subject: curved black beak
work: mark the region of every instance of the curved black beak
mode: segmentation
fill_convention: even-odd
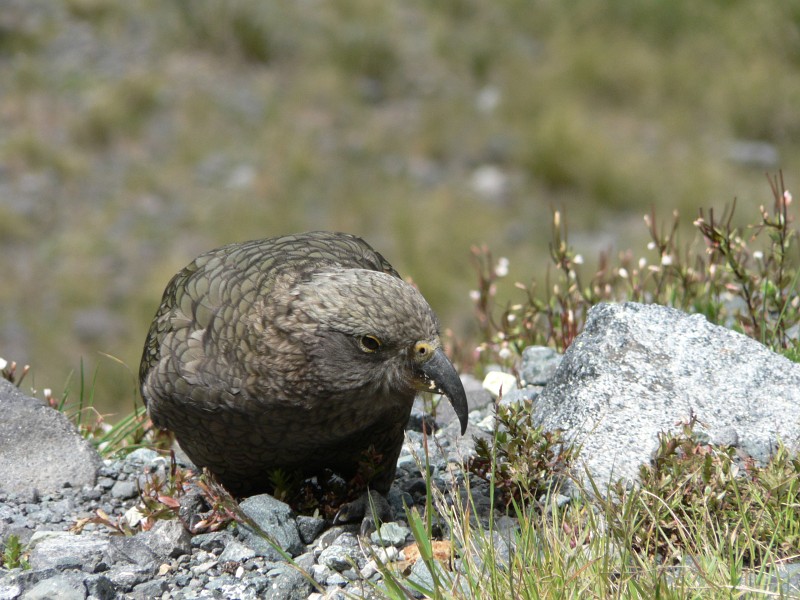
[[[428,360],[420,366],[428,390],[447,396],[453,407],[461,425],[461,435],[466,432],[468,421],[468,406],[465,392],[458,373],[441,348],[437,348]]]

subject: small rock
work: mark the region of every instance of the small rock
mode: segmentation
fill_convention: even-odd
[[[132,600],[149,600],[155,598],[159,598],[168,588],[166,581],[162,579],[156,579],[144,582],[136,585],[133,589],[130,596]]]
[[[200,575],[205,573],[218,564],[218,560],[209,560],[192,567],[192,573],[195,575]]]
[[[128,499],[136,497],[138,495],[138,491],[135,482],[123,480],[115,482],[111,489],[111,496],[118,499]]]
[[[125,458],[125,461],[135,463],[141,466],[160,466],[166,463],[166,459],[156,451],[148,448],[139,448],[129,453]]]
[[[353,563],[357,563],[357,560],[361,552],[356,537],[350,533],[343,533],[329,547],[322,551],[318,559],[319,563],[339,572],[343,571],[351,567]]]
[[[93,446],[81,436],[75,427],[64,414],[49,407],[40,400],[24,395],[19,389],[4,378],[0,378],[0,405],[3,417],[0,421],[0,455],[3,459],[0,463],[0,484],[4,491],[31,495],[34,489],[41,493],[59,490],[67,483],[76,488],[86,485],[93,486],[102,461]]]
[[[348,533],[351,528],[346,525],[339,525],[327,529],[323,534],[318,537],[317,541],[318,547],[322,550],[334,544],[338,538],[344,534]]]
[[[21,596],[23,600],[84,600],[86,596],[84,585],[81,577],[77,577],[64,575],[58,575],[39,582]]]
[[[143,540],[149,549],[160,559],[171,558],[175,558],[191,551],[191,535],[176,518],[171,520],[161,520],[156,523],[151,530],[138,534],[138,537]]]
[[[482,386],[495,397],[499,397],[508,393],[512,390],[517,389],[517,382],[515,377],[511,374],[499,371],[490,371],[485,377]]]
[[[102,567],[110,539],[106,536],[87,534],[77,535],[64,532],[49,532],[43,537],[35,537],[41,532],[37,532],[32,539],[33,548],[30,558],[30,564],[33,569],[41,569],[54,568],[58,570],[73,569],[81,569],[87,572],[94,572]]]
[[[477,428],[485,432],[489,432],[490,433],[494,431],[495,423],[495,417],[493,414],[489,414],[476,424]]]
[[[327,580],[334,572],[331,568],[321,564],[314,564],[309,571],[310,574],[317,583],[321,584],[325,584]]]
[[[220,531],[195,535],[191,537],[191,543],[192,547],[199,548],[207,552],[222,550],[231,542],[232,538],[231,534],[227,531]]]
[[[109,564],[127,563],[143,567],[152,568],[155,572],[156,564],[161,559],[148,545],[143,534],[130,537],[111,537],[106,550]]]
[[[230,542],[219,556],[219,562],[226,562],[231,561],[240,563],[256,556],[256,552],[251,548],[234,540]]]
[[[297,517],[296,521],[299,534],[302,540],[306,544],[311,544],[319,535],[325,527],[325,520],[322,518],[302,515]]]
[[[290,568],[286,570],[276,578],[265,592],[263,598],[270,600],[305,600],[311,592],[313,588],[312,583],[301,573],[295,569]]]
[[[381,546],[400,546],[404,544],[409,534],[411,533],[409,529],[394,522],[389,522],[381,525],[378,531],[373,532],[371,535],[372,542]]]
[[[86,578],[83,583],[89,596],[97,600],[113,600],[117,597],[115,589],[113,584],[105,574],[96,574]]]
[[[0,584],[0,600],[15,600],[22,595],[22,587],[16,583],[8,584]]]
[[[408,576],[409,581],[428,590],[434,590],[434,581],[431,573],[424,561],[420,558],[414,563]]]
[[[296,556],[304,551],[304,545],[300,537],[295,519],[295,515],[289,506],[267,494],[262,494],[249,497],[240,503],[240,508],[266,533],[271,536],[273,543],[291,556]],[[240,531],[243,542],[255,550],[258,555],[266,557],[270,560],[282,560],[283,556],[278,552],[274,546],[257,531],[245,524],[240,526]]]

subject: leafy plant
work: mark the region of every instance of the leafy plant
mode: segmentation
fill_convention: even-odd
[[[10,534],[5,540],[2,557],[2,566],[6,569],[21,568],[26,569],[30,568],[28,561],[28,554],[20,541],[18,536],[14,534]]]
[[[496,417],[496,428],[492,442],[482,438],[475,438],[475,456],[470,459],[468,466],[470,472],[494,485],[505,505],[524,500],[534,501],[557,486],[560,479],[567,477],[573,461],[577,454],[577,450],[563,441],[560,432],[545,431],[533,423],[532,403],[528,401],[516,404],[499,404],[495,407]]]
[[[677,434],[661,434],[653,463],[640,469],[640,487],[630,489],[619,482],[612,486],[608,500],[604,503],[611,533],[633,551],[659,557],[670,564],[707,551],[707,544],[713,543],[718,553],[735,557],[745,565],[761,564],[765,556],[790,557],[800,552],[800,519],[795,513],[800,500],[800,457],[791,455],[781,447],[767,465],[759,468],[750,457],[741,457],[733,447],[710,445],[694,430],[698,420],[692,416]]]

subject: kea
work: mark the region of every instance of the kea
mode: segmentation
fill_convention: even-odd
[[[272,491],[271,477],[277,469],[309,478],[330,471],[348,480],[356,476],[367,452],[376,462],[366,486],[384,499],[390,488],[414,398],[422,390],[448,396],[465,433],[468,413],[466,396],[457,372],[442,349],[437,318],[417,288],[403,280],[387,260],[360,238],[345,233],[311,232],[227,245],[201,255],[173,277],[166,288],[146,340],[140,370],[141,392],[154,426],[172,431],[183,450],[198,467],[207,467],[230,492],[238,496]],[[346,507],[344,521],[363,516],[372,498],[367,495]]]

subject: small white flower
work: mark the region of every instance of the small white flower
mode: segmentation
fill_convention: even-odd
[[[654,241],[651,241],[647,244],[647,248],[650,250],[654,250],[656,247],[656,245]]]
[[[502,360],[506,360],[512,357],[512,353],[510,349],[506,347],[505,347],[500,350],[498,354],[499,356]]]
[[[669,266],[673,264],[673,259],[671,255],[666,254],[661,257],[661,264],[664,266]]]
[[[647,260],[643,257],[639,259],[638,265],[640,270],[643,270],[647,264]]]
[[[764,256],[762,251],[754,251],[753,254],[753,258],[758,261],[762,261]]]
[[[508,314],[507,317],[507,321],[510,323],[514,322],[516,319],[516,315],[514,314]]]
[[[5,369],[7,365],[8,364],[6,360],[2,358],[0,358],[0,370]]]
[[[49,388],[45,388],[43,391],[44,396],[45,398],[49,398],[52,397],[52,390]]]
[[[783,194],[784,201],[787,206],[792,203],[792,194],[787,190],[785,190]]]
[[[469,293],[470,299],[476,302],[480,300],[480,292],[476,290],[471,290]]]
[[[505,257],[500,257],[495,268],[495,274],[499,277],[505,277],[508,273],[509,264],[509,260]]]
[[[620,269],[619,267],[618,274],[620,278],[627,279],[628,277],[628,272],[625,268],[621,267]]]
[[[574,257],[573,262],[575,264],[580,265],[584,264],[584,259],[582,255],[578,254]]]

